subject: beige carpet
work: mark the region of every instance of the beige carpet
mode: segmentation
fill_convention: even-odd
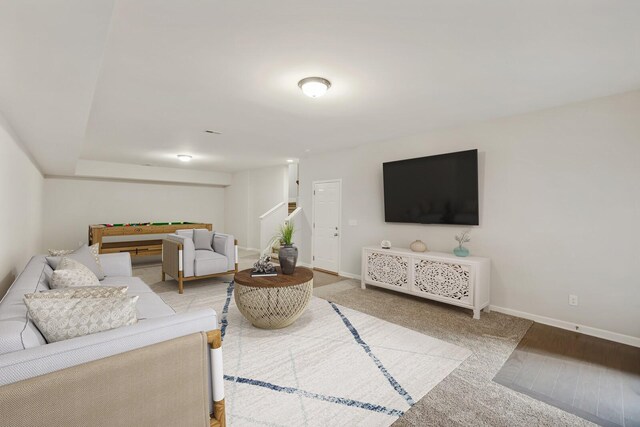
[[[480,320],[472,319],[470,311],[410,296],[371,287],[363,291],[356,280],[340,280],[314,289],[314,294],[319,297],[390,322],[472,350],[473,354],[402,416],[393,426],[570,426],[594,425],[578,417],[497,384],[492,380],[533,322],[497,313],[483,313]],[[175,281],[160,282],[160,266],[146,266],[134,268],[134,274],[142,278],[169,304],[178,312],[213,306],[214,294],[211,287],[217,282],[222,286],[223,279],[201,281],[185,284],[185,295],[178,295]],[[241,253],[240,268],[248,268],[256,255],[252,253]]]

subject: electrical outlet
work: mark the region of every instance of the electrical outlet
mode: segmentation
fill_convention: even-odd
[[[569,305],[574,306],[578,306],[578,297],[579,296],[570,294],[569,296],[569,300],[568,301]]]

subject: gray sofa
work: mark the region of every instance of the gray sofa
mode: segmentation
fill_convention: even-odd
[[[0,302],[0,424],[13,425],[50,425],[167,425],[167,420],[193,420],[193,425],[224,425],[224,398],[219,330],[216,312],[211,309],[188,313],[177,314],[139,278],[133,277],[129,253],[99,255],[106,276],[101,282],[102,286],[128,286],[128,295],[139,296],[137,304],[138,324],[49,344],[29,318],[23,299],[24,294],[49,289],[48,282],[53,271],[43,256],[34,256]],[[48,415],[42,413],[48,399],[57,407],[68,405],[68,409]],[[168,394],[157,391],[168,386],[172,390]],[[194,378],[196,383],[185,383],[184,378]],[[145,410],[139,405],[150,405],[153,411]],[[152,359],[159,358],[157,364],[153,366]],[[143,379],[136,381],[136,375],[143,375]],[[184,402],[175,396],[182,393]],[[118,391],[111,396],[109,388]],[[83,399],[83,405],[79,405],[76,399]],[[104,420],[95,414],[104,415],[108,415]],[[36,393],[41,400],[33,399]],[[79,378],[85,379],[78,385]]]
[[[178,281],[179,294],[183,294],[184,282],[194,280],[232,274],[238,271],[237,252],[237,242],[232,235],[215,232],[211,244],[212,250],[196,250],[193,237],[194,229],[186,230],[178,230],[173,234],[169,234],[163,242],[162,261],[162,281],[168,275]]]

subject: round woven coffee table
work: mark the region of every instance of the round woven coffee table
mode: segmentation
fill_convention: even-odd
[[[235,285],[234,298],[239,311],[256,327],[266,329],[274,329],[283,328],[290,325],[301,316],[311,299],[313,288],[313,274],[311,270],[301,267],[297,267],[292,275],[283,275],[277,266],[278,275],[270,277],[251,277],[251,269],[243,270],[235,274]]]

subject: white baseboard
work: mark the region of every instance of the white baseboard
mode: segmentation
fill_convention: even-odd
[[[490,308],[491,310],[510,315],[531,320],[539,323],[596,337],[606,339],[612,341],[637,347],[640,347],[640,338],[617,333],[596,328],[547,317],[507,308],[491,305]]]
[[[339,271],[338,274],[339,276],[344,277],[349,279],[353,279],[360,280],[362,276],[342,271]],[[310,263],[297,262],[297,266],[298,265],[312,269],[313,269],[313,265]]]
[[[246,250],[251,251],[256,251],[260,252],[260,250],[256,248],[247,247],[239,246],[238,245],[238,249]]]
[[[343,271],[340,271],[338,274],[339,276],[351,279],[360,280],[361,280],[361,275],[354,274]]]

